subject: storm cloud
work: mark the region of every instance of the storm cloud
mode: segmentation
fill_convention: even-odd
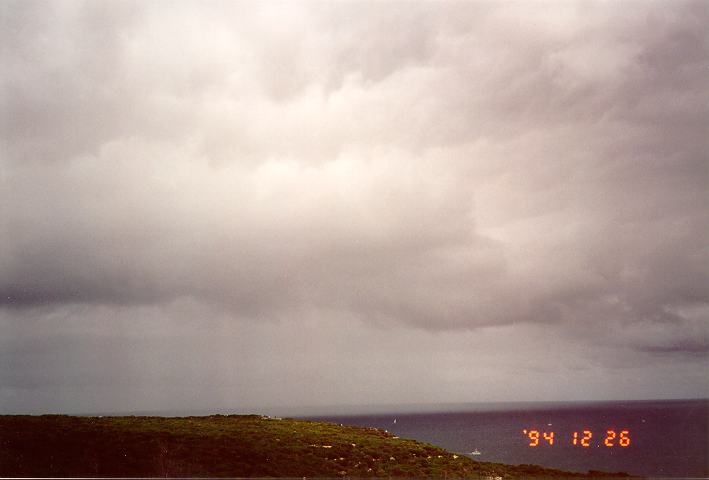
[[[2,2],[0,38],[4,68],[0,75],[0,328],[3,332],[0,395],[9,410],[114,409],[216,406],[520,399],[646,398],[708,395],[709,311],[709,168],[706,129],[709,119],[709,10],[705,2],[561,3],[209,3],[159,2]],[[540,390],[539,383],[556,385],[554,392]]]

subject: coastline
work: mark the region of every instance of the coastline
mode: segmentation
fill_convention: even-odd
[[[84,417],[63,415],[11,416],[0,416],[0,477],[142,477],[157,476],[180,477],[328,477],[507,478],[552,477],[556,478],[627,477],[627,474],[594,472],[583,474],[545,468],[535,465],[509,465],[477,461],[430,444],[398,437],[382,429],[347,426],[337,424],[258,415],[215,415],[204,417],[152,417],[134,416]]]

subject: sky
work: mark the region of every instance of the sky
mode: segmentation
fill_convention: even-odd
[[[213,409],[245,412],[280,407],[467,402],[709,398],[709,33],[709,3],[704,1],[454,2],[255,2],[3,1],[0,13],[0,413],[113,412]]]

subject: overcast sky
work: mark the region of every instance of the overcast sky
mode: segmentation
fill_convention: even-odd
[[[265,3],[207,2],[42,2],[0,1],[0,136],[0,411],[17,413],[200,409],[256,409],[265,407],[495,401],[676,398],[709,397],[709,2],[680,2]]]

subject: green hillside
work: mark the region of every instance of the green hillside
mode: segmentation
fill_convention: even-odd
[[[327,423],[256,416],[217,415],[205,417],[81,417],[58,415],[39,416],[0,416],[0,476],[63,476],[92,476],[133,477],[137,476],[264,477],[496,477],[511,478],[537,476],[583,476],[529,465],[516,466],[479,462],[421,442],[398,438],[380,429],[343,426]]]

